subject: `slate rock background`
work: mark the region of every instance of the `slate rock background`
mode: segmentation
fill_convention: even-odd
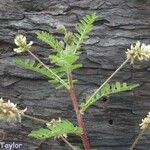
[[[40,42],[36,39],[35,32],[45,30],[59,37],[61,36],[57,34],[55,28],[58,23],[62,23],[70,30],[74,29],[74,26],[83,15],[93,12],[97,13],[98,19],[95,23],[89,39],[84,43],[81,59],[83,63],[83,68],[74,72],[74,77],[79,80],[76,88],[79,99],[82,100],[90,90],[99,86],[117,67],[125,58],[125,52],[130,44],[139,40],[142,42],[149,44],[150,34],[150,0],[144,0],[70,0],[4,0],[0,0],[0,97],[11,100],[16,103],[23,109],[27,106],[29,114],[46,119],[62,117],[70,119],[75,122],[76,121],[70,99],[65,91],[56,91],[54,86],[49,84],[46,78],[34,72],[21,69],[11,62],[14,58],[18,57],[29,58],[28,54],[17,55],[11,50],[15,47],[13,40],[16,34],[21,33],[27,36],[29,40],[35,40],[34,51],[45,63],[48,63],[47,55],[51,52],[48,46]],[[114,95],[108,98],[98,102],[88,110],[84,117],[90,142],[93,149],[102,150],[127,150],[137,135],[139,130],[138,125],[148,112],[150,107],[150,67],[149,62],[145,63],[137,63],[131,66],[127,65],[118,75],[114,77],[112,81],[123,81],[127,82],[140,83],[141,87],[131,92]],[[61,144],[57,141],[49,140],[41,141],[33,139],[27,137],[27,134],[33,129],[40,127],[42,125],[24,118],[21,124],[14,125],[0,124],[1,131],[5,132],[6,135],[4,140],[7,142],[12,141],[23,144],[22,150],[42,150],[69,149],[65,144]],[[150,150],[150,133],[147,132],[137,146],[135,150]],[[76,145],[80,143],[80,138],[72,136],[68,139]]]

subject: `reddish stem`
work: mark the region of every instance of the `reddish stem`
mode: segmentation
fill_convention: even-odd
[[[81,135],[81,139],[85,150],[90,150],[90,144],[89,144],[85,129],[84,124],[83,117],[81,113],[80,112],[79,106],[75,92],[75,90],[74,86],[72,82],[72,76],[70,73],[68,76],[70,84],[70,86],[69,93],[72,100],[72,102],[74,109],[76,113],[77,121],[80,128],[82,128],[83,131]]]

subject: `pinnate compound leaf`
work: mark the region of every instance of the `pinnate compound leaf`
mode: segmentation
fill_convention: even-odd
[[[14,60],[15,64],[16,64],[21,67],[29,70],[37,72],[44,75],[48,77],[49,79],[50,80],[58,84],[59,85],[60,83],[58,79],[57,81],[57,77],[56,79],[53,74],[46,68],[44,67],[39,63],[38,64],[35,60],[27,59],[23,59],[17,58]],[[63,68],[50,68],[52,71],[53,72],[58,75],[61,79],[62,77],[63,79],[64,73],[61,72],[65,71],[61,69]],[[62,80],[66,81],[65,79]],[[63,84],[62,86],[64,86]]]
[[[87,107],[88,108],[96,102],[96,101],[101,100],[102,97],[105,97],[110,95],[113,94],[122,92],[127,91],[133,90],[135,88],[139,86],[139,84],[135,84],[127,85],[127,83],[123,83],[117,82],[113,84],[110,84],[106,83],[103,87],[95,96],[91,97],[92,96],[87,96],[86,100],[80,104],[81,113],[82,112],[86,111]]]
[[[54,55],[49,55],[49,58],[51,62],[62,69],[63,71],[68,73],[73,71],[75,69],[82,67],[82,65],[80,64],[76,64],[76,62],[79,58],[79,56],[71,50],[65,50],[63,51],[62,51],[58,54],[56,55],[52,54]]]
[[[76,33],[73,35],[75,36],[74,39],[74,43],[75,45],[74,50],[75,52],[80,49],[81,45],[84,41],[84,40],[88,38],[88,35],[92,29],[93,25],[93,24],[96,19],[97,18],[95,13],[92,14],[88,15],[87,15],[82,18],[78,24],[77,23],[75,30],[76,28]]]
[[[82,133],[82,129],[78,127],[75,127],[70,121],[66,120],[62,120],[60,121],[56,121],[52,123],[50,122],[49,124],[48,122],[46,128],[42,128],[37,130],[33,130],[29,135],[29,136],[39,139],[54,138],[59,137],[70,134],[80,135]]]

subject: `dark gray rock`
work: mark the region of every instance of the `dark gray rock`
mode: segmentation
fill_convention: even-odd
[[[114,71],[125,58],[125,51],[132,43],[138,40],[148,44],[150,37],[150,0],[144,0],[75,0],[77,1],[69,0],[42,0],[1,0],[0,3],[0,96],[11,100],[16,103],[22,108],[27,107],[29,114],[45,119],[49,119],[61,117],[71,119],[75,124],[76,120],[70,99],[65,91],[57,91],[54,86],[47,83],[47,78],[37,73],[19,68],[12,62],[14,58],[19,57],[29,58],[27,54],[16,55],[13,51],[14,45],[13,40],[16,34],[21,33],[27,36],[29,40],[35,40],[34,49],[35,53],[43,60],[47,62],[46,56],[51,52],[46,45],[36,40],[35,32],[43,30],[55,34],[60,38],[56,32],[55,28],[58,23],[62,23],[70,30],[74,29],[74,26],[83,15],[93,12],[97,13],[98,18],[90,35],[90,39],[84,42],[83,51],[80,62],[83,61],[83,68],[74,72],[74,76],[78,81],[76,88],[77,93],[80,101],[85,98],[86,94],[99,85]],[[150,107],[149,95],[150,83],[150,67],[149,62],[141,64],[137,63],[132,66],[128,65],[111,81],[120,81],[140,83],[140,87],[134,91],[111,96],[103,101],[98,102],[91,107],[84,116],[87,131],[91,146],[93,150],[127,150],[139,132],[139,124],[142,118],[146,116]],[[61,144],[57,141],[49,140],[41,141],[30,138],[27,136],[32,129],[38,128],[42,125],[27,119],[23,119],[23,123],[11,126],[6,124],[1,124],[1,131],[6,133],[5,141],[15,141],[23,144],[22,150],[44,150],[69,149],[65,144]],[[146,150],[150,149],[150,143],[149,141],[150,135],[148,131],[140,141],[136,149],[139,150]],[[68,140],[77,145],[81,144],[80,138],[72,136]]]

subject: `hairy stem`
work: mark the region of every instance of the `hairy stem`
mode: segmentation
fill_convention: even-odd
[[[70,143],[65,139],[67,138],[64,138],[63,136],[61,137],[66,144],[73,150],[77,150],[77,148],[76,148]]]
[[[47,123],[49,123],[49,121],[38,118],[25,114],[23,114],[21,115],[27,118],[35,121],[40,122],[44,124]],[[61,139],[73,150],[77,150],[75,147],[62,136]]]
[[[126,65],[129,59],[126,59],[116,70],[112,73],[110,77],[106,79],[104,83],[94,92],[88,100],[89,104],[93,98],[98,94],[96,93],[100,93],[99,92],[104,86],[104,85],[110,81],[114,75],[116,75],[120,70],[122,68]],[[85,110],[81,110],[81,113],[83,113],[86,109]],[[88,105],[88,104],[87,103],[87,105]]]
[[[130,150],[134,150],[135,147],[140,139],[143,135],[146,129],[147,128],[143,129],[142,128],[141,132],[139,132],[138,136],[137,136],[132,145],[130,148]]]
[[[80,112],[79,106],[75,92],[75,90],[72,80],[73,82],[72,75],[73,74],[69,73],[68,76],[70,87],[69,92],[72,102],[76,115],[78,124],[80,128],[82,128],[83,131],[81,135],[81,139],[85,150],[90,150],[90,144],[89,144],[85,129],[84,124],[83,117],[81,113]]]
[[[55,77],[58,81],[68,89],[69,89],[69,87],[67,83],[63,80],[56,74],[46,65],[35,55],[29,50],[28,51],[33,58],[34,58],[42,65]]]
[[[48,123],[48,121],[38,118],[25,114],[23,114],[21,115],[27,118],[35,121],[40,122],[46,124],[44,123]]]

